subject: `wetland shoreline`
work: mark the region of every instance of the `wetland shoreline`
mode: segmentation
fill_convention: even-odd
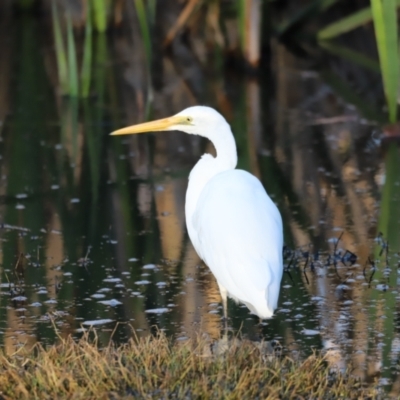
[[[321,399],[357,398],[370,399],[380,399],[377,388],[365,385],[351,375],[351,371],[340,373],[332,371],[323,355],[317,352],[304,360],[295,360],[266,352],[260,344],[244,340],[235,339],[223,352],[212,352],[210,343],[203,339],[189,340],[184,342],[174,341],[161,334],[133,340],[119,347],[111,343],[103,348],[99,348],[97,338],[90,340],[88,335],[75,342],[71,337],[47,348],[37,344],[31,349],[22,347],[11,356],[0,352],[0,399],[122,399],[136,398],[143,399],[187,398],[194,399]]]

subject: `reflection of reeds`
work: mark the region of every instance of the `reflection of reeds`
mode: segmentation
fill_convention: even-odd
[[[398,147],[392,144],[388,150],[386,156],[386,174],[385,183],[383,188],[378,226],[379,231],[383,236],[385,248],[378,241],[375,251],[375,263],[378,267],[374,276],[374,281],[382,285],[397,286],[398,278],[399,258],[394,255],[399,254],[400,250],[400,232],[399,228],[400,214],[400,156]],[[376,329],[369,334],[370,340],[380,334],[383,344],[381,358],[383,366],[382,371],[382,376],[388,379],[392,379],[391,368],[393,363],[392,350],[392,344],[396,334],[393,328],[393,322],[397,317],[398,302],[397,291],[388,290],[383,297],[379,291],[375,289],[372,294],[373,301],[369,311],[369,318],[370,326]],[[383,314],[385,319],[380,318]]]
[[[85,34],[81,71],[80,76],[78,70],[78,55],[75,43],[74,31],[70,14],[66,12],[66,34],[66,47],[64,41],[63,26],[59,11],[56,2],[52,1],[52,23],[59,82],[62,94],[74,97],[86,97],[89,95],[91,78],[91,73],[92,67],[91,63],[92,57],[92,22],[90,9],[89,5],[86,21]]]
[[[71,18],[69,14],[67,14],[67,45],[68,79],[68,94],[73,97],[77,97],[79,92],[78,72],[77,57],[77,52],[76,52],[74,36],[72,25]]]
[[[89,97],[91,79],[92,63],[92,40],[93,42],[92,33],[92,19],[91,12],[90,1],[87,2],[88,8],[86,22],[85,31],[84,48],[82,65],[81,70],[81,83],[82,87],[80,95],[84,98]],[[97,2],[94,3],[97,4]]]
[[[94,19],[94,23],[95,27],[98,32],[105,32],[107,28],[107,23],[110,6],[110,0],[87,0],[87,4],[93,8]],[[91,11],[89,6],[89,10],[87,13],[86,18],[88,19],[92,18],[90,17]]]
[[[146,54],[146,59],[148,66],[149,71],[152,64],[152,50],[151,31],[152,27],[150,22],[154,20],[154,15],[151,14],[155,12],[154,4],[152,6],[150,9],[145,7],[143,0],[133,0],[135,7],[139,23],[141,33],[144,47],[144,50]],[[152,0],[150,3],[155,3]]]
[[[260,61],[261,43],[261,39],[262,7],[261,0],[238,0],[238,20],[242,51],[244,57],[247,63],[254,68],[257,67]]]
[[[68,76],[67,55],[65,51],[64,41],[63,40],[61,26],[57,5],[54,0],[52,3],[52,13],[53,31],[55,47],[55,51],[57,62],[59,82],[61,89],[62,93],[68,93],[69,89],[68,80]]]

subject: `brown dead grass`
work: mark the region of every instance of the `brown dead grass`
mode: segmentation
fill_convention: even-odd
[[[182,343],[174,342],[161,335],[135,340],[119,347],[112,345],[101,349],[86,337],[76,343],[73,339],[63,340],[60,344],[46,348],[38,346],[30,350],[23,349],[10,356],[0,352],[0,399],[257,399],[373,399],[378,397],[375,389],[365,387],[347,374],[342,375],[330,372],[323,357],[314,355],[303,361],[299,361],[268,355],[253,342],[233,341],[222,355],[212,355],[209,344],[202,340],[193,340]]]

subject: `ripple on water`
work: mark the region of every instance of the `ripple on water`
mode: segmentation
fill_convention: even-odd
[[[320,331],[316,330],[308,329],[304,329],[300,332],[303,334],[307,336],[312,336],[319,335],[320,333]]]
[[[111,319],[100,319],[96,320],[90,320],[82,322],[82,325],[87,326],[96,326],[106,324],[113,322],[113,320]]]
[[[103,282],[114,283],[120,282],[121,280],[120,278],[116,277],[108,277],[104,279],[103,278]]]
[[[120,305],[123,303],[115,299],[110,299],[112,300],[103,300],[97,302],[102,304],[114,307],[118,305]]]
[[[154,314],[161,314],[171,311],[167,308],[158,308],[154,309],[151,309],[145,310],[145,313]]]

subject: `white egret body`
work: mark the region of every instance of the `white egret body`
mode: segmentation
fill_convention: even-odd
[[[229,125],[223,117],[211,107],[195,106],[186,109],[172,117],[116,130],[112,135],[129,134],[153,131],[178,130],[208,138],[214,145],[217,154],[215,158],[208,154],[202,156],[190,173],[185,206],[186,222],[189,236],[197,252],[209,267],[217,280],[223,301],[225,318],[226,312],[227,296],[245,304],[252,312],[262,318],[271,317],[277,306],[283,269],[282,252],[283,243],[282,222],[280,213],[257,178],[246,171],[235,169],[237,162],[236,144]]]

